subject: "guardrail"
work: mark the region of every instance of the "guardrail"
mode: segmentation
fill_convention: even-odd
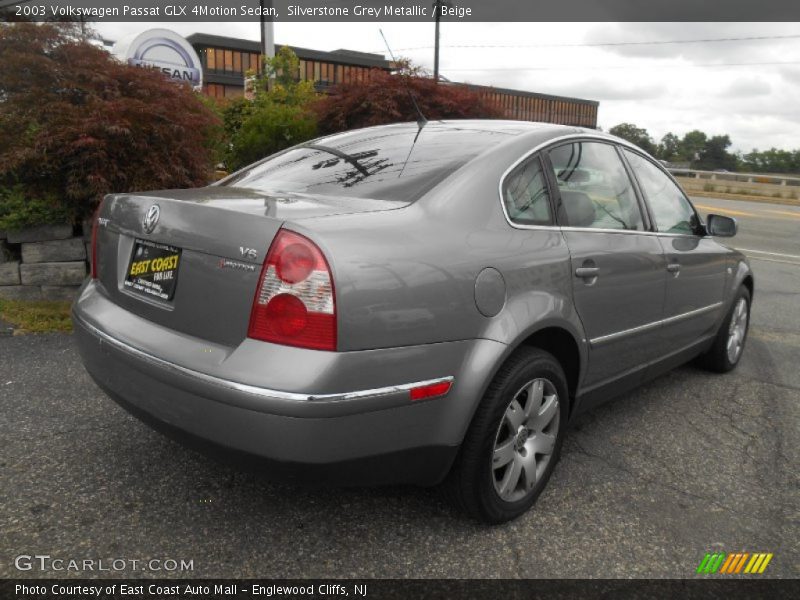
[[[696,170],[681,168],[667,168],[675,176],[684,190],[689,195],[771,202],[796,205],[800,205],[800,177]]]
[[[682,168],[667,168],[676,177],[693,178],[693,179],[724,182],[730,182],[750,184],[763,184],[783,186],[800,186],[800,177],[728,172],[724,171],[707,171]]]

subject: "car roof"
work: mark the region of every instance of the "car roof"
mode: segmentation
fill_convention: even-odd
[[[568,135],[584,134],[606,139],[610,141],[628,143],[621,139],[599,130],[583,127],[542,122],[496,119],[447,119],[428,121],[424,126],[423,130],[469,130],[476,132],[498,133],[507,135],[509,140],[525,136],[530,141],[538,145],[557,138]],[[416,122],[404,122],[392,124],[379,125],[361,129],[350,130],[330,135],[322,139],[332,139],[369,131],[388,130],[418,132],[420,125]]]
[[[315,143],[336,145],[365,135],[398,133],[403,134],[415,134],[419,132],[432,131],[444,132],[449,130],[454,132],[461,131],[474,134],[484,132],[488,134],[499,134],[507,136],[508,141],[524,137],[530,142],[538,145],[557,138],[568,135],[585,134],[618,142],[623,141],[615,136],[596,130],[582,127],[540,122],[513,120],[489,119],[448,119],[444,120],[433,120],[426,122],[421,130],[418,122],[405,122],[373,126],[364,128],[347,130],[316,139]]]
[[[554,137],[571,133],[582,132],[597,134],[604,133],[597,130],[582,127],[550,123],[516,120],[488,119],[446,119],[444,120],[430,120],[425,123],[424,128],[441,129],[469,129],[505,133],[513,136],[533,132],[544,134],[550,133]],[[411,121],[379,125],[364,128],[352,129],[331,134],[325,137],[334,137],[349,133],[381,129],[410,130],[419,130],[419,123]]]
[[[542,122],[515,120],[477,119],[473,120],[450,120],[434,121],[430,123],[445,127],[468,127],[481,130],[502,132],[514,135],[520,135],[534,131],[541,134],[551,133],[553,137],[582,131],[595,133],[595,130],[573,126]]]
[[[544,137],[558,137],[564,135],[578,133],[586,133],[616,139],[615,137],[598,130],[583,127],[543,122],[516,120],[494,119],[446,119],[442,120],[429,121],[425,127],[451,128],[458,129],[468,128],[475,130],[483,130],[489,132],[499,132],[511,135],[522,135],[534,132]],[[415,122],[409,122],[392,125],[380,126],[377,127],[388,127],[397,126],[417,129],[419,125]]]

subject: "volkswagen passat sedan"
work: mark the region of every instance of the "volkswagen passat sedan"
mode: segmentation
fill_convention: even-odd
[[[570,418],[696,356],[713,371],[729,371],[740,361],[747,332],[754,280],[745,257],[713,239],[735,234],[737,224],[730,218],[710,214],[705,224],[680,188],[657,161],[622,140],[590,130],[525,122],[457,121],[375,127],[321,138],[267,158],[207,188],[109,195],[97,211],[92,242],[92,273],[74,306],[75,331],[85,367],[102,389],[131,412],[160,429],[246,457],[258,456],[278,474],[334,483],[445,483],[467,512],[490,523],[513,519],[530,507],[545,486],[555,466]]]

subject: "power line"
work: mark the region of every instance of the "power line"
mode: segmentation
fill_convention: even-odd
[[[698,43],[719,43],[743,41],[756,41],[800,39],[800,35],[793,34],[791,35],[751,36],[735,37],[693,39],[687,40],[626,41],[616,42],[549,44],[455,44],[441,46],[446,48],[461,49],[498,49],[551,48],[610,47],[633,46],[691,44]],[[400,51],[429,50],[433,46],[417,46],[396,49]]]
[[[557,67],[532,67],[516,68],[512,67],[490,68],[454,68],[445,70],[451,72],[510,71],[522,72],[527,71],[553,71],[586,70],[618,70],[641,69],[652,70],[669,68],[677,69],[700,68],[756,66],[796,65],[800,64],[800,61],[778,61],[772,62],[732,63],[713,63],[678,65],[665,65],[653,66],[652,64],[644,65],[597,65]]]

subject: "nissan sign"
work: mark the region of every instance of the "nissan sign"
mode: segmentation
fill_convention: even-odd
[[[163,29],[151,29],[139,34],[126,37],[115,44],[111,53],[121,60],[131,65],[138,67],[158,70],[173,81],[185,83],[197,88],[202,85],[202,68],[200,60],[193,47],[181,36],[171,30]]]

